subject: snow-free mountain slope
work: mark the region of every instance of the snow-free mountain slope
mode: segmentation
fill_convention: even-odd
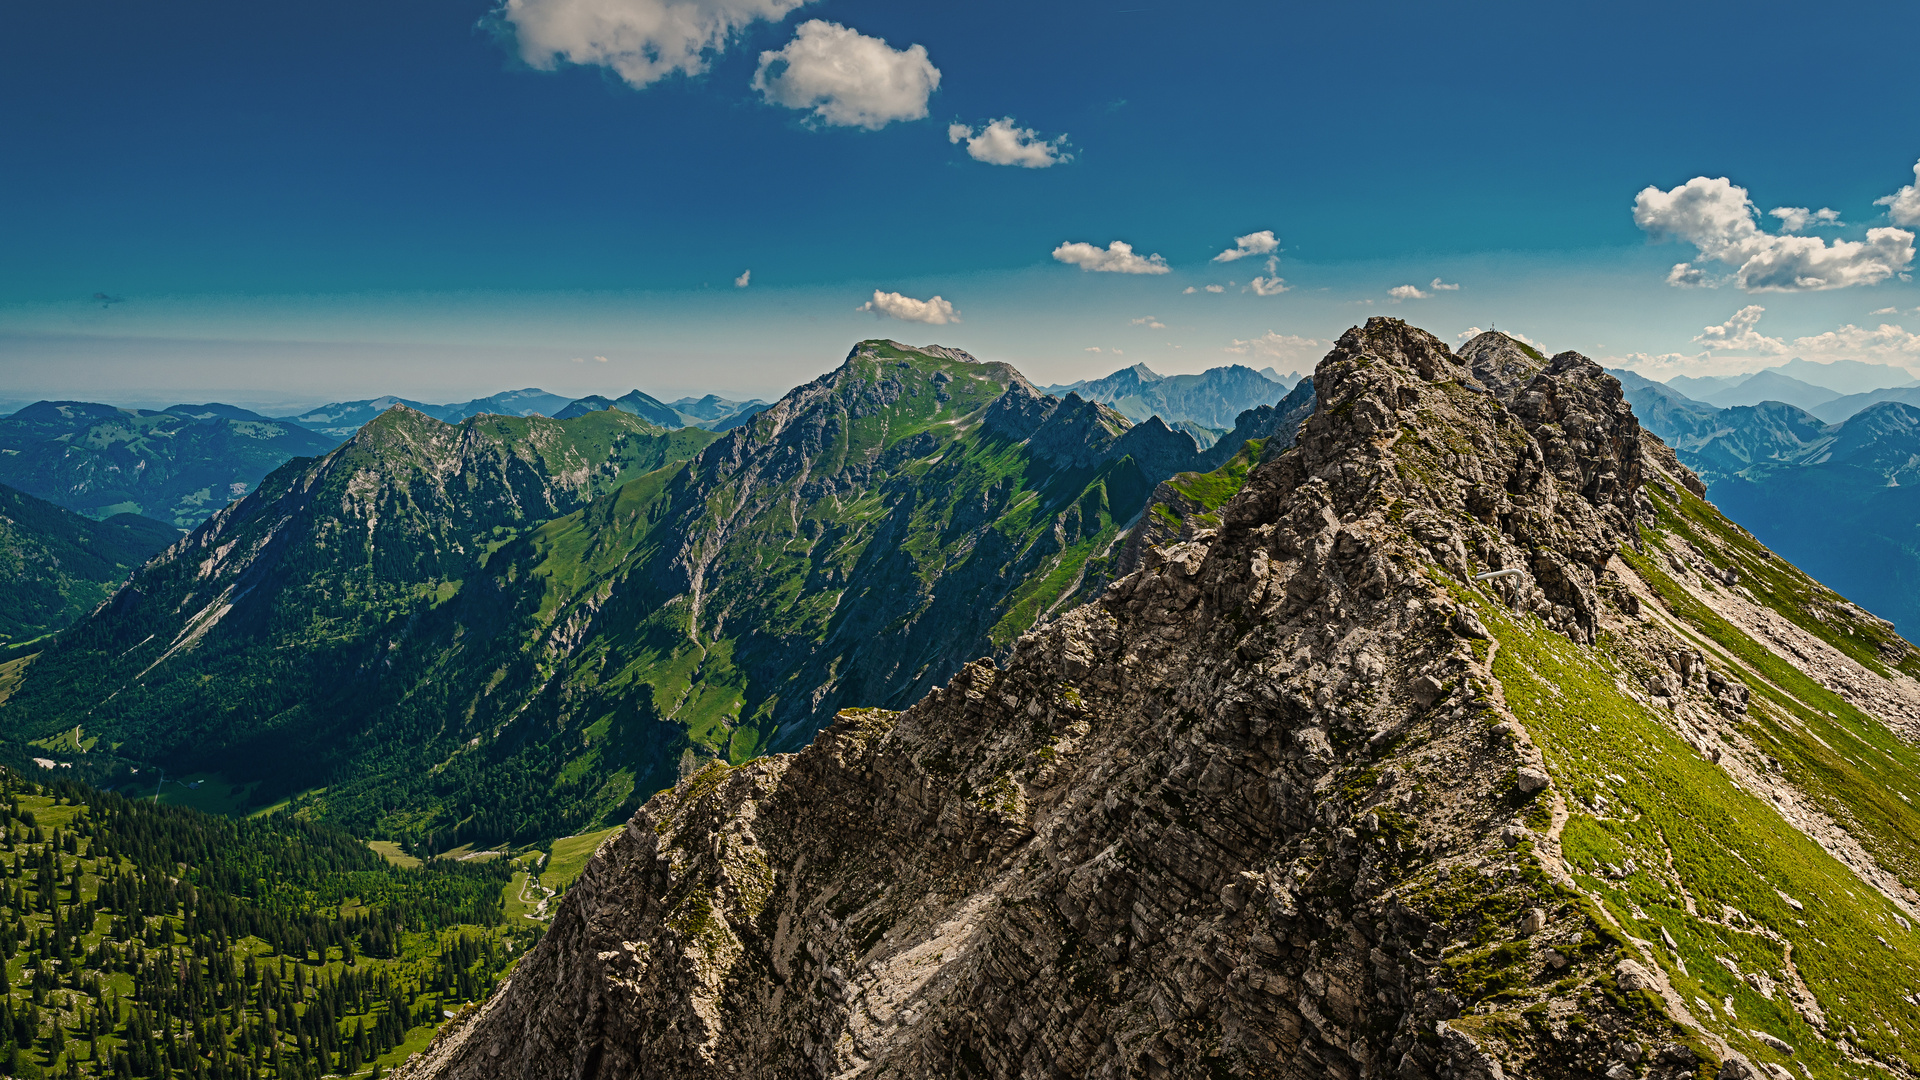
[[[180,538],[180,531],[164,523],[126,513],[97,522],[0,484],[0,651],[65,627],[111,596],[133,571]]]

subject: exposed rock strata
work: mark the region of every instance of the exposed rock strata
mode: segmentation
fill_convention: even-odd
[[[977,662],[906,712],[850,711],[805,751],[732,769],[716,764],[653,800],[600,851],[561,907],[551,932],[494,997],[402,1070],[405,1078],[792,1076],[1681,1076],[1702,1063],[1652,997],[1658,977],[1616,959],[1619,937],[1589,915],[1534,846],[1555,791],[1519,779],[1545,774],[1540,752],[1497,700],[1478,625],[1431,564],[1462,579],[1482,566],[1518,568],[1505,597],[1580,642],[1601,622],[1602,574],[1640,516],[1641,434],[1615,383],[1584,358],[1563,353],[1502,402],[1433,336],[1379,318],[1344,335],[1314,376],[1320,404],[1292,450],[1255,468],[1215,532],[1159,550],[1095,602],[1023,637],[1003,670]],[[1492,1019],[1496,992],[1537,1002],[1542,1022],[1526,1028]]]

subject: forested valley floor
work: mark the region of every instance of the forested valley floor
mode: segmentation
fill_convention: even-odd
[[[222,818],[65,782],[40,784],[0,771],[0,1066],[13,1077],[205,1078],[219,1080],[378,1075],[427,1042],[441,1022],[489,993],[510,963],[538,939],[539,923],[506,915],[518,865],[504,860],[394,865],[345,832],[282,814],[248,821]]]

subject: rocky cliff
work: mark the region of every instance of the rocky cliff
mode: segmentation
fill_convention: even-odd
[[[1349,331],[1314,373],[1320,404],[1293,448],[1251,469],[1214,530],[1160,549],[1098,599],[1022,636],[1004,668],[977,662],[903,713],[852,709],[802,753],[706,769],[650,802],[596,854],[543,941],[490,1001],[455,1024],[399,1075],[417,1078],[789,1076],[1809,1076],[1904,1070],[1903,1046],[1920,1034],[1899,995],[1920,971],[1910,936],[1914,767],[1912,649],[1871,619],[1767,555],[1689,491],[1691,476],[1637,424],[1616,383],[1583,357],[1562,353],[1499,395],[1433,337],[1392,319]]]

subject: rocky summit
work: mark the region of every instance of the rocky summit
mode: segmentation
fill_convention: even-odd
[[[977,661],[901,713],[849,708],[804,751],[732,765],[717,760],[651,800],[596,853],[543,940],[488,1002],[458,1018],[397,1076],[420,1078],[813,1077],[1758,1077],[1904,1075],[1920,1012],[1903,996],[1920,982],[1914,922],[1916,654],[1884,625],[1785,565],[1701,500],[1699,482],[1637,423],[1615,380],[1582,355],[1536,356],[1497,335],[1454,352],[1400,320],[1375,319],[1343,336],[1313,374],[1314,409],[1289,449],[1242,456],[1208,477],[1234,488],[1207,525],[1142,547],[1136,566],[1096,598],[1022,634],[1003,665]]]

